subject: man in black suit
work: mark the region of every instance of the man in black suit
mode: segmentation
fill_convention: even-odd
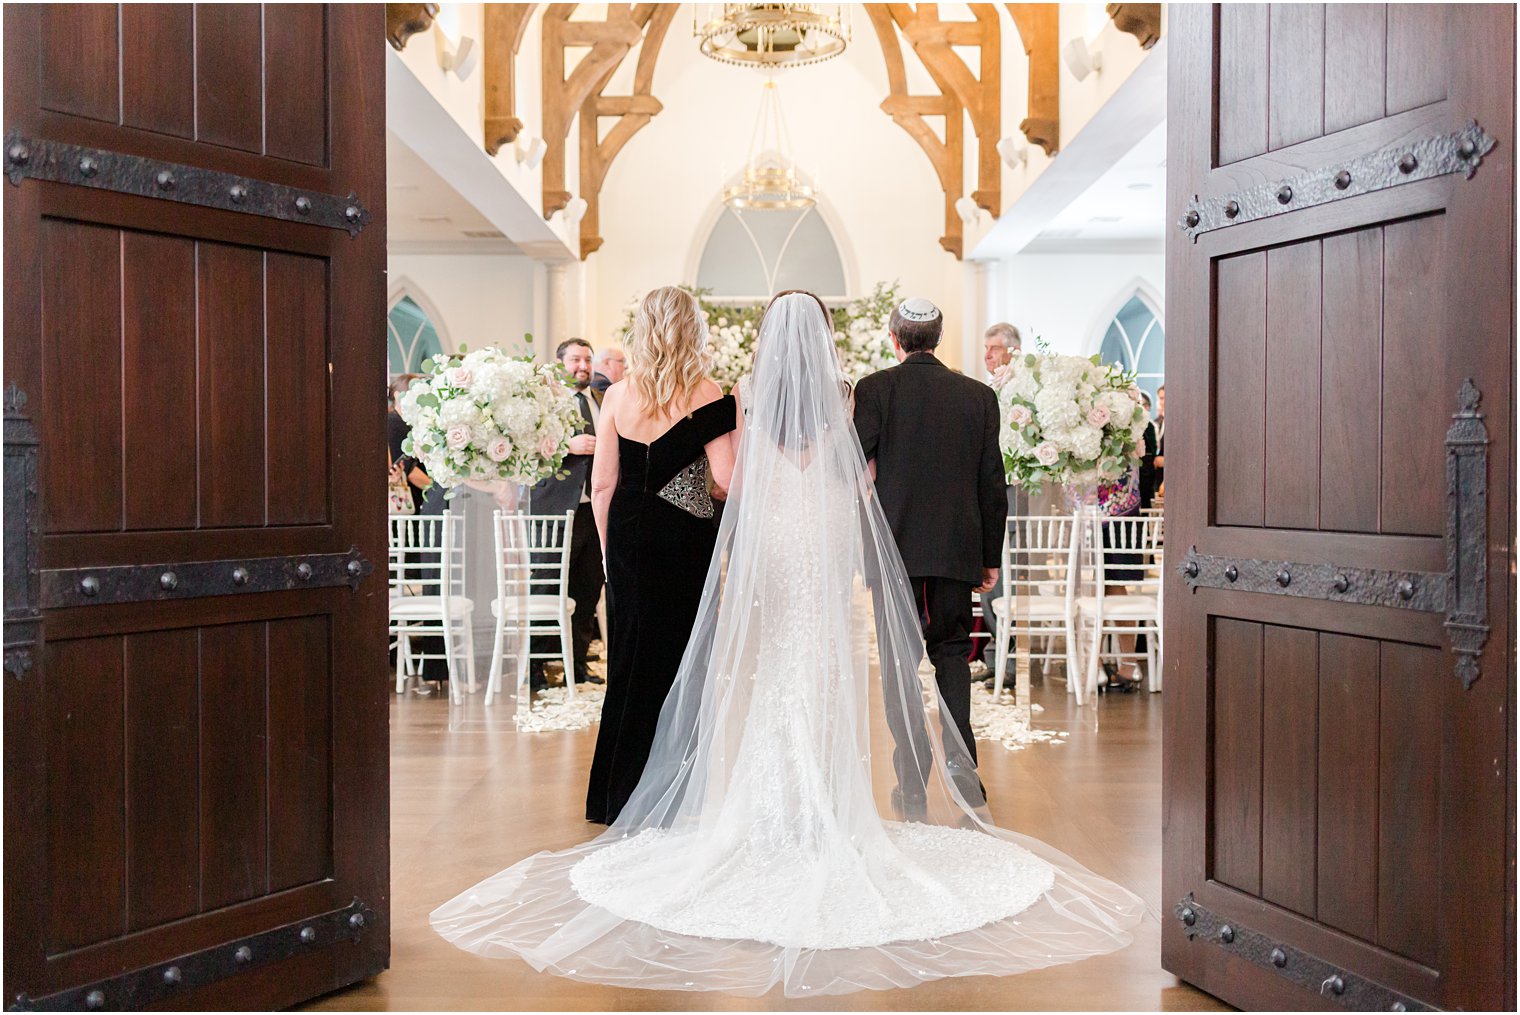
[[[929,300],[915,298],[902,303],[891,315],[889,326],[900,365],[862,378],[855,392],[854,424],[875,479],[877,495],[905,566],[940,692],[974,764],[977,755],[970,720],[970,654],[973,594],[990,589],[997,577],[1007,511],[1006,484],[998,438],[1000,415],[996,396],[989,386],[950,370],[934,356],[943,328],[943,316]],[[968,786],[976,787],[975,773],[965,773]],[[899,756],[903,751],[902,736],[897,736]]]
[[[556,515],[574,511],[568,582],[568,592],[575,605],[571,621],[575,680],[602,683],[600,678],[591,678],[587,670],[588,647],[597,635],[596,611],[604,580],[603,562],[589,495],[591,470],[596,441],[596,425],[603,394],[590,387],[593,351],[589,343],[577,337],[560,342],[555,355],[573,382],[586,430],[572,438],[561,470],[569,474],[564,480],[551,477],[537,484],[530,493],[530,511],[537,515]],[[542,661],[534,659],[531,667],[534,687],[541,685]],[[533,651],[548,651],[547,646],[540,648],[540,638]]]

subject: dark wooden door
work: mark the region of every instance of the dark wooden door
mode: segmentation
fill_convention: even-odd
[[[384,15],[379,5],[6,5],[5,11],[4,311],[5,422],[4,933],[6,1003],[22,1007],[266,1007],[287,1005],[380,971],[388,961],[388,813],[385,582],[369,565],[384,560],[382,440],[384,361]]]
[[[1511,5],[1171,5],[1169,127],[1168,377],[1171,394],[1168,540],[1173,564],[1166,595],[1164,964],[1169,970],[1238,1006],[1514,1009],[1513,614],[1515,8]]]

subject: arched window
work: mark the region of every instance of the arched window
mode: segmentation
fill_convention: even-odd
[[[1165,336],[1162,322],[1148,302],[1137,293],[1128,300],[1110,322],[1100,348],[1100,356],[1103,362],[1120,364],[1126,369],[1136,373],[1138,386],[1149,393],[1154,401],[1156,389],[1164,383],[1164,356]]]
[[[392,375],[418,372],[423,361],[443,350],[437,330],[427,314],[411,296],[403,296],[392,307],[388,315],[389,355],[389,368]]]
[[[768,210],[739,213],[725,206],[707,239],[698,266],[696,286],[710,291],[710,298],[719,302],[764,301],[776,292],[787,289],[808,289],[826,300],[844,300],[849,296],[842,256],[833,235],[815,206],[800,210]]]

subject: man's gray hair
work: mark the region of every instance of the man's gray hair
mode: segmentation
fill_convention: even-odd
[[[606,362],[610,354],[614,352],[620,353],[623,351],[620,346],[614,344],[605,346],[601,349],[596,351],[593,356],[593,365],[600,365]]]
[[[1021,348],[1021,337],[1017,328],[1009,322],[999,322],[987,327],[983,337],[990,337],[994,335],[998,335],[1004,338],[1005,342],[1010,349]]]

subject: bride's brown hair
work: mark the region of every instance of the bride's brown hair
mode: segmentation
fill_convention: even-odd
[[[823,314],[826,322],[832,331],[833,325],[833,317],[828,307],[818,295],[810,291],[804,290],[792,289],[778,292],[767,305],[767,312],[776,301],[785,296],[794,294],[808,296],[816,302]]]
[[[835,323],[829,308],[817,294],[807,290],[792,289],[781,291],[775,294],[766,306],[766,314],[775,303],[783,297],[790,295],[802,295],[810,298],[816,303],[823,315],[825,325],[832,334],[835,328]],[[841,389],[847,404],[853,397],[853,385],[847,378],[843,377],[843,364],[841,363]]]

